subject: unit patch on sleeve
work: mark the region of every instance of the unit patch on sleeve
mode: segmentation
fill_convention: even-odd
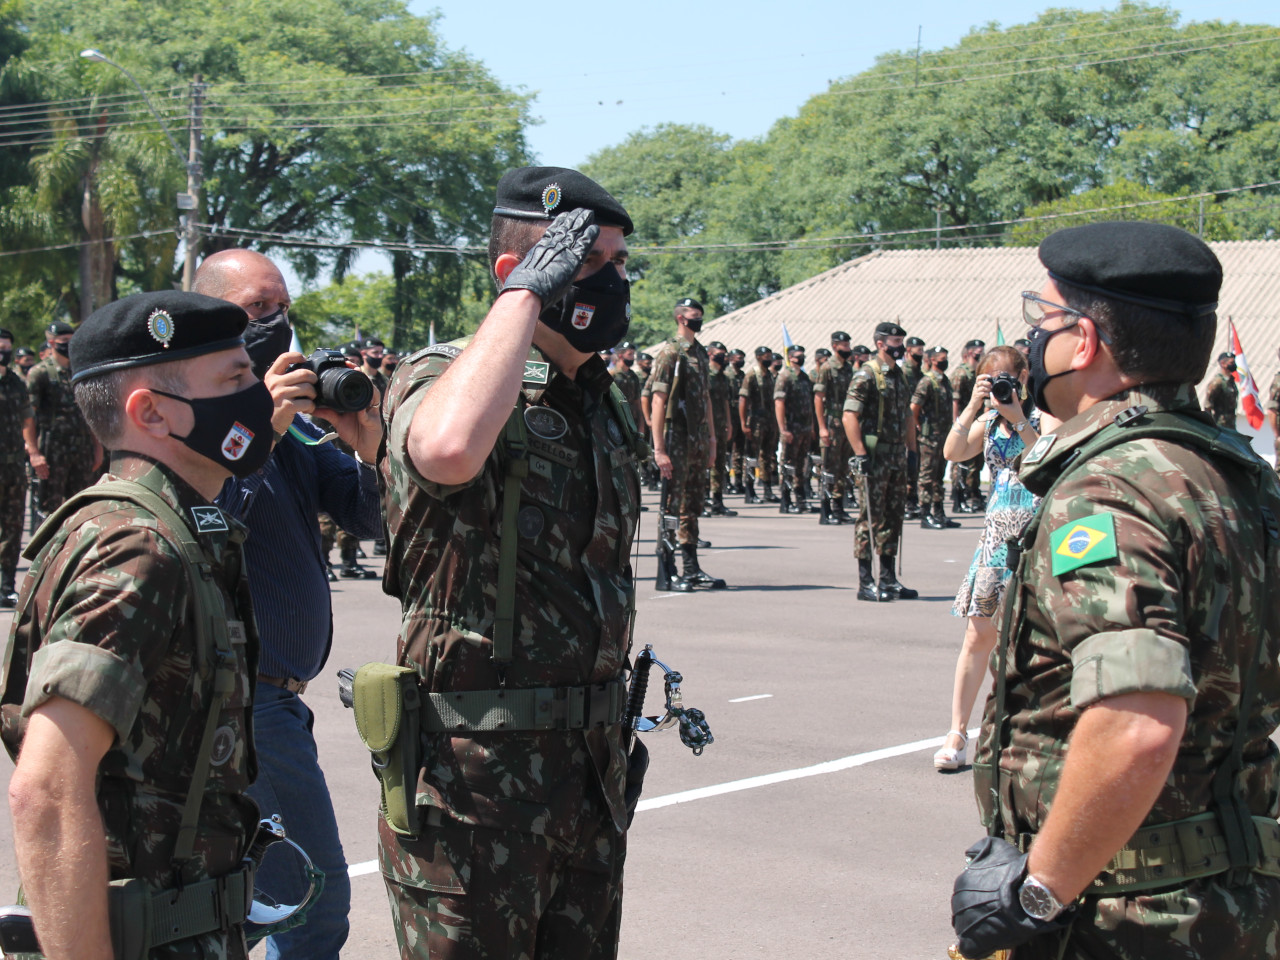
[[[1059,576],[1084,566],[1114,559],[1118,556],[1113,516],[1108,513],[1066,523],[1051,533],[1050,541],[1052,560],[1052,575]]]

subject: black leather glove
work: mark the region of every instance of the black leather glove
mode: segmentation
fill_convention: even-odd
[[[1026,914],[1019,903],[1019,889],[1027,871],[1027,855],[1019,853],[1016,847],[1001,838],[984,837],[965,852],[971,861],[955,882],[951,902],[953,927],[958,936],[958,947],[966,958],[985,958],[1000,949],[1013,947],[1039,935],[1059,930],[1070,924],[1075,909],[1069,908],[1050,921],[1037,920]]]
[[[576,209],[560,214],[554,219],[541,238],[507,277],[501,292],[517,289],[528,290],[539,297],[544,307],[550,306],[562,298],[580,267],[587,257],[599,233],[593,210]]]
[[[869,471],[869,463],[870,459],[869,455],[855,455],[849,458],[849,465],[851,474],[856,477],[861,477],[866,476]]]
[[[624,796],[628,816],[627,823],[630,828],[642,791],[644,778],[649,764],[649,754],[647,748],[637,736],[634,740],[629,757],[626,775]]]

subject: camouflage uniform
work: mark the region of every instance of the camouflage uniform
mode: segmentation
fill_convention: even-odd
[[[647,432],[647,426],[644,422],[640,398],[643,384],[633,367],[629,367],[619,362],[612,371],[612,377],[631,407],[633,418],[637,426],[643,433]]]
[[[830,434],[830,443],[822,449],[824,470],[835,476],[833,500],[837,503],[841,502],[849,482],[848,471],[848,461],[853,453],[842,424],[843,403],[855,372],[851,361],[844,361],[838,353],[834,353],[820,371],[813,385],[813,393],[823,397],[826,425]]]
[[[859,497],[859,513],[855,528],[855,556],[862,561],[872,557],[867,500],[869,496],[874,523],[875,556],[896,557],[905,508],[907,461],[906,434],[909,421],[909,396],[901,369],[893,362],[884,363],[874,356],[852,378],[843,409],[859,414],[863,437],[877,436],[876,445],[867,476],[867,497]]]
[[[911,404],[920,406],[918,443],[919,463],[919,501],[922,512],[928,513],[935,504],[940,508],[944,502],[944,476],[946,461],[942,453],[946,438],[953,422],[952,386],[943,373],[931,369],[919,382],[912,395]]]
[[[1274,413],[1277,419],[1277,423],[1280,424],[1280,373],[1276,373],[1270,388],[1269,398],[1266,409]],[[1280,430],[1278,428],[1275,439],[1275,450],[1276,454],[1275,463],[1276,470],[1280,474]]]
[[[913,396],[917,387],[926,374],[924,360],[916,361],[909,352],[903,359],[900,365],[906,382],[909,396]],[[909,509],[913,510],[920,502],[918,483],[918,478],[920,470],[919,451],[917,451],[917,459],[916,470],[908,470],[906,500]]]
[[[981,472],[984,465],[984,456],[980,453],[969,460],[954,464],[952,468],[952,489],[953,507],[963,499],[975,504],[981,502]],[[966,362],[959,365],[951,375],[952,396],[962,412],[971,400],[976,378],[976,371]]]
[[[708,383],[716,442],[716,455],[711,469],[710,484],[711,495],[714,500],[721,500],[728,481],[728,462],[733,422],[736,418],[736,394],[732,379],[724,369],[719,372],[709,372]]]
[[[89,484],[95,477],[92,467],[95,449],[94,440],[74,400],[70,369],[60,366],[51,355],[33,368],[26,382],[36,421],[39,448],[49,465],[49,479],[40,481],[39,508],[45,514],[50,513],[66,499]]]
[[[51,697],[60,697],[88,709],[112,727],[117,737],[99,765],[97,795],[107,842],[110,880],[139,877],[158,892],[201,878],[223,876],[238,868],[258,822],[257,807],[245,792],[257,772],[252,739],[252,677],[256,676],[258,641],[242,561],[243,526],[225,517],[222,531],[188,521],[204,549],[223,596],[226,616],[211,626],[228,631],[236,659],[233,688],[214,736],[211,765],[199,812],[193,858],[181,878],[173,860],[183,808],[201,748],[213,683],[210,652],[197,649],[193,602],[181,553],[171,529],[132,503],[104,499],[78,510],[63,527],[70,532],[37,588],[27,581],[10,636],[11,649],[39,649],[30,664],[24,701],[19,688],[27,663],[12,662],[3,682],[4,741],[12,756],[21,742],[26,716]],[[166,468],[138,455],[116,454],[110,474],[153,490],[186,520],[193,506],[217,509]],[[240,960],[248,955],[242,932],[239,926],[224,934],[210,933],[151,950],[155,960]]]
[[[690,345],[678,337],[665,342],[654,355],[650,384],[653,393],[667,395],[666,451],[672,462],[673,472],[667,483],[668,513],[678,513],[680,521],[677,539],[680,545],[696,545],[699,535],[699,519],[706,494],[712,424],[705,422],[709,391],[709,362],[706,348],[696,340]],[[670,395],[679,365],[680,371],[677,397]]]
[[[22,430],[24,422],[34,416],[26,386],[21,377],[8,367],[0,378],[0,584],[12,587],[18,563],[27,492],[27,458]]]
[[[739,492],[743,491],[745,465],[744,460],[746,449],[745,437],[738,412],[737,400],[745,377],[745,372],[731,366],[725,371],[731,378],[730,412],[731,428],[731,440],[729,468]]]
[[[638,519],[640,488],[635,460],[606,395],[613,381],[601,359],[591,356],[571,381],[551,368],[549,383],[525,385],[520,404],[568,427],[558,440],[527,432],[528,464],[516,530],[501,530],[508,452],[501,438],[479,474],[469,483],[444,488],[421,477],[407,455],[408,428],[423,397],[452,361],[436,347],[407,357],[396,367],[383,408],[387,453],[380,460],[390,535],[384,589],[403,603],[403,625],[397,642],[398,662],[416,667],[424,690],[434,692],[560,687],[619,682],[626,662],[634,592],[630,553]],[[585,729],[423,735],[424,765],[416,791],[424,825],[415,840],[396,836],[379,816],[379,856],[403,958],[521,960],[534,957],[609,958],[616,955],[627,819],[623,785],[627,766],[619,723]],[[516,567],[514,652],[501,676],[492,659],[500,538],[519,535]]]
[[[1239,393],[1237,383],[1231,375],[1220,370],[1211,380],[1205,395],[1205,406],[1217,426],[1227,429],[1235,430],[1237,424],[1236,415]]]
[[[792,435],[791,443],[779,443],[783,459],[781,466],[791,466],[794,470],[794,495],[803,499],[810,473],[809,453],[813,445],[815,412],[813,402],[813,383],[804,369],[788,364],[782,370],[775,383],[774,400],[784,400],[784,421],[786,428]]]
[[[1225,457],[1210,458],[1202,449],[1158,438],[1136,438],[1096,454],[1048,493],[1070,457],[1131,405],[1199,414],[1192,385],[1129,391],[1099,404],[1060,427],[1044,453],[1028,452],[1019,478],[1033,493],[1045,497],[1005,603],[1014,603],[1001,635],[1007,668],[1005,722],[995,729],[996,697],[988,700],[974,767],[974,787],[983,821],[992,823],[993,753],[999,747],[1001,809],[995,832],[1016,843],[1038,832],[1052,806],[1074,726],[1085,708],[1106,698],[1137,691],[1168,693],[1188,700],[1188,717],[1174,766],[1144,823],[1155,826],[1214,810],[1213,776],[1229,755],[1241,707],[1241,677],[1261,651],[1242,770],[1235,780],[1252,815],[1274,820],[1280,811],[1280,751],[1272,740],[1280,709],[1280,569],[1275,538],[1262,517],[1280,515],[1280,486],[1269,471],[1249,472]],[[1241,886],[1229,887],[1224,874],[1189,880],[1177,876],[1166,886],[1127,896],[1086,895],[1070,931],[1066,957],[1155,959],[1273,957],[1280,938],[1280,879],[1255,874]],[[1047,935],[1015,949],[1018,959],[1061,957],[1059,935]],[[1094,525],[1077,546],[1070,529],[1080,520]]]
[[[776,456],[776,450],[778,441],[776,419],[774,413],[773,398],[775,390],[773,373],[757,363],[745,373],[738,395],[747,399],[747,421],[752,433],[746,444],[747,455],[758,458],[759,481],[768,485],[776,482],[778,470]]]

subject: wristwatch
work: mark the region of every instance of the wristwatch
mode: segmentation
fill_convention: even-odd
[[[1057,899],[1050,889],[1028,873],[1019,890],[1019,902],[1025,913],[1034,919],[1048,922],[1058,916],[1066,907]]]
[[[1015,434],[1019,433],[1029,425],[1029,421],[1025,418],[1012,425],[1012,429]]]

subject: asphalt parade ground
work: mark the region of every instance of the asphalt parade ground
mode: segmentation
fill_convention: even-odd
[[[658,657],[684,675],[684,704],[704,710],[716,741],[699,757],[682,745],[675,728],[645,736],[652,758],[641,805],[630,833],[620,957],[632,960],[674,956],[701,958],[795,957],[942,960],[951,941],[948,900],[965,848],[980,836],[968,767],[955,774],[937,774],[930,760],[948,727],[951,683],[964,623],[950,614],[951,603],[977,542],[982,516],[960,516],[961,529],[931,531],[906,522],[901,581],[921,593],[919,600],[877,604],[858,602],[852,526],[820,526],[815,515],[780,515],[775,504],[744,506],[740,497],[728,498],[739,517],[703,519],[702,535],[714,545],[699,554],[705,570],[728,581],[729,589],[682,594],[654,592],[656,495],[647,493],[640,528],[636,649],[651,643]],[[371,580],[334,583],[334,644],[327,667],[303,696],[315,714],[315,732],[352,874],[351,935],[343,955],[371,960],[397,956],[391,917],[375,861],[378,789],[349,711],[337,700],[336,670],[393,656],[400,607]],[[0,902],[17,895],[10,817],[0,817]],[[653,670],[646,713],[660,713],[660,671]],[[7,787],[12,764],[0,760],[0,783]],[[362,561],[380,571],[380,559]]]

